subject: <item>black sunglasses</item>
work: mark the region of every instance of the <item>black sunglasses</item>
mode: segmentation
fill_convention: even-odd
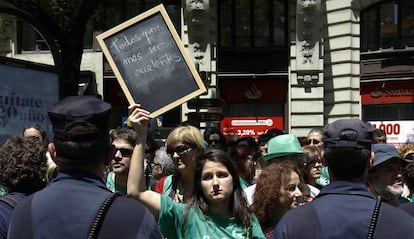
[[[175,152],[179,155],[181,156],[184,153],[189,149],[191,148],[184,144],[183,144],[178,146],[174,149],[170,148],[166,148],[168,149],[166,150],[168,155],[173,156]]]
[[[119,148],[113,147],[114,156],[116,155],[117,151],[120,151],[123,158],[124,157],[128,157],[132,155],[133,151],[132,149],[124,148]]]
[[[320,160],[311,160],[306,163],[306,164],[310,166],[315,167],[317,164],[322,165],[322,161]]]
[[[314,139],[309,139],[306,141],[306,145],[312,145],[310,144],[317,145],[320,143],[321,143],[321,141]]]

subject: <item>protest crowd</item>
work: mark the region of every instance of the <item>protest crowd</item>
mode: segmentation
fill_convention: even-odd
[[[217,127],[202,129],[188,125],[181,125],[170,131],[163,146],[156,142],[149,131],[150,113],[138,104],[129,106],[128,128],[110,128],[111,105],[93,96],[68,96],[49,108],[48,113],[53,129],[53,139],[48,139],[46,133],[39,125],[31,124],[23,128],[21,134],[8,139],[0,145],[0,183],[5,193],[0,198],[0,238],[198,238],[202,239],[225,238],[274,238],[414,238],[414,143],[397,147],[387,143],[385,133],[374,129],[370,124],[358,119],[341,119],[310,131],[305,140],[280,129],[271,129],[258,137],[232,137],[227,139]]]

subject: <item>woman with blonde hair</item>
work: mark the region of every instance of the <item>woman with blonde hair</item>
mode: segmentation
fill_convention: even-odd
[[[203,152],[205,151],[205,146],[203,137],[199,129],[193,126],[179,126],[172,131],[167,137],[166,142],[167,153],[172,159],[176,168],[176,173],[162,178],[158,181],[154,191],[163,194],[167,195],[176,202],[185,202],[189,200],[193,193],[194,174],[196,162],[196,158]]]

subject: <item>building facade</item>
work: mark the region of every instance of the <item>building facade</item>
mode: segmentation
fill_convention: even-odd
[[[220,127],[227,134],[256,137],[270,128],[277,128],[304,137],[313,128],[318,128],[337,119],[348,118],[361,118],[387,130],[393,138],[395,133],[405,134],[394,143],[400,143],[414,137],[414,63],[414,3],[408,0],[380,1],[374,0],[184,0],[168,1],[166,6],[186,48],[208,89],[207,93],[192,101],[167,113],[160,119],[164,128],[173,127],[184,122],[197,125],[201,128],[212,125]],[[121,123],[128,104],[110,68],[94,40],[92,30],[90,48],[85,50],[81,70],[94,72],[99,94],[114,106],[115,118],[120,120],[113,125]],[[2,46],[2,54],[10,57],[53,64],[50,53],[42,50],[41,42],[37,44],[38,49],[26,50],[17,49],[19,38],[12,34]],[[140,4],[140,11],[130,13],[130,17],[151,7],[160,1],[145,1],[147,5]],[[18,19],[9,22],[10,28],[17,28]],[[127,9],[133,9],[134,5],[127,5]]]

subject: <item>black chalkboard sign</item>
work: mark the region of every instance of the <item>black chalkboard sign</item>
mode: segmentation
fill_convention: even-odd
[[[97,40],[103,51],[120,85],[130,104],[139,103],[141,107],[151,112],[152,117],[157,116],[205,92],[206,89],[183,45],[163,5],[161,4],[97,36]]]

